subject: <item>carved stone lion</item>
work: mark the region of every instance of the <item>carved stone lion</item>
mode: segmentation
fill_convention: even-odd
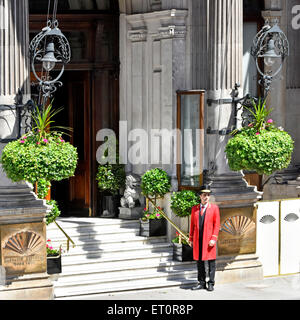
[[[141,180],[139,176],[135,174],[130,174],[126,176],[126,181],[125,183],[126,185],[123,197],[122,197],[120,202],[122,207],[134,208],[138,201],[140,206],[144,204],[144,198],[141,194],[141,190],[140,186]]]

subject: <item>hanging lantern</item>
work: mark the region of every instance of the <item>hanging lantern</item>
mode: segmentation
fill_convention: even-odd
[[[49,21],[48,19],[47,26],[42,29],[42,31],[33,38],[29,46],[29,52],[32,71],[35,77],[39,82],[39,84],[45,98],[51,97],[52,93],[56,90],[56,85],[63,85],[59,80],[63,73],[66,64],[70,61],[71,51],[69,43],[67,39],[58,27],[58,20]],[[58,73],[53,79],[48,73],[53,70],[58,71]],[[40,67],[40,72],[37,71],[38,64]]]
[[[289,45],[287,37],[284,33],[280,28],[277,23],[272,27],[267,22],[260,32],[256,35],[253,41],[253,45],[251,48],[251,54],[254,58],[256,62],[256,66],[259,73],[262,79],[258,82],[263,86],[267,93],[270,89],[270,86],[273,79],[278,75],[282,68],[284,60],[289,54]],[[265,72],[261,67],[259,61],[263,58],[264,65],[267,67]]]

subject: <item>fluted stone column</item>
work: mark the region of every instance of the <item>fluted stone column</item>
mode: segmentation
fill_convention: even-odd
[[[220,0],[218,1],[209,1],[208,18],[209,33],[208,34],[208,86],[207,97],[208,99],[206,127],[210,129],[206,136],[206,145],[207,165],[209,170],[208,181],[212,183],[211,187],[215,196],[215,202],[224,207],[246,206],[250,203],[256,202],[260,194],[255,191],[256,187],[250,187],[244,179],[241,172],[232,172],[228,166],[225,151],[226,145],[230,137],[228,131],[232,129],[235,124],[234,111],[231,94],[235,83],[242,83],[243,34],[243,0]],[[240,92],[244,92],[241,88]]]
[[[29,37],[28,14],[28,2],[23,0],[22,1],[14,0],[2,0],[0,6],[0,139],[8,139],[15,138],[17,134],[18,124],[15,107],[17,93],[20,89],[23,94],[23,103],[26,103],[30,97],[29,73],[28,64],[28,51]],[[0,154],[4,146],[0,142]]]
[[[47,264],[46,255],[46,227],[44,219],[48,209],[43,200],[37,199],[31,185],[25,182],[13,183],[8,179],[0,166],[0,262],[1,274],[0,299],[53,299],[53,286],[46,271]],[[23,104],[29,99],[29,85],[28,52],[29,36],[28,13],[28,0],[1,0],[0,5],[0,139],[16,139],[18,123],[15,106],[18,91],[23,90]],[[0,155],[5,144],[0,142]]]

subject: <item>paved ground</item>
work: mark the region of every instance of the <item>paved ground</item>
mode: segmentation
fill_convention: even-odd
[[[209,292],[205,290],[193,291],[188,287],[183,288],[177,287],[168,288],[153,290],[148,290],[132,292],[115,293],[100,295],[82,296],[73,299],[88,300],[161,300],[242,300],[300,300],[300,274],[295,275],[266,278],[261,281],[244,282],[225,284],[216,284],[214,292]]]

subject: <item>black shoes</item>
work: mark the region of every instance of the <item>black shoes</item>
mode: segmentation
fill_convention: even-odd
[[[207,288],[205,282],[204,284],[202,283],[198,283],[198,285],[194,287],[191,288],[191,290],[196,290],[207,289],[207,291],[214,291],[214,285],[212,283],[208,283],[208,284]]]
[[[191,288],[191,290],[196,290],[207,289],[206,286],[205,282],[204,284],[200,283],[198,283],[198,285],[194,287]]]
[[[214,285],[210,283],[208,283],[207,291],[214,291]]]

